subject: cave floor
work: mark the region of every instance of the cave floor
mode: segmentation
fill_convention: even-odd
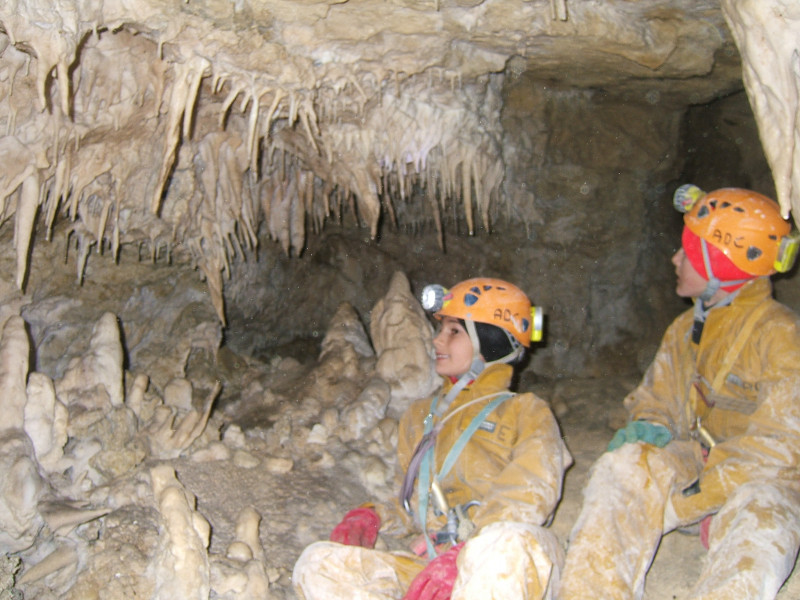
[[[180,459],[176,467],[183,484],[198,495],[198,508],[209,520],[215,533],[211,551],[221,551],[230,540],[226,533],[241,507],[252,505],[262,514],[261,540],[268,558],[267,562],[273,566],[271,590],[274,598],[295,598],[291,589],[291,567],[306,544],[325,537],[343,513],[367,499],[362,481],[336,461],[320,460],[329,451],[332,456],[340,456],[340,449],[320,447],[309,459],[296,461],[290,475],[266,474],[262,471],[231,468],[230,463],[201,463]],[[632,378],[610,377],[602,379],[575,379],[528,384],[527,388],[550,400],[575,462],[566,475],[563,498],[551,526],[563,543],[580,508],[581,491],[590,465],[604,449],[616,426],[625,418],[621,406],[622,396],[635,382]],[[683,596],[699,574],[705,552],[697,536],[673,532],[664,537],[648,576],[645,596],[646,600],[671,600]],[[785,584],[778,599],[800,598],[800,577],[794,576]],[[523,379],[520,388],[527,387]]]

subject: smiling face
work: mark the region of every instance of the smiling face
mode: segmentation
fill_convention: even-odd
[[[444,316],[437,333],[433,340],[434,347],[436,351],[436,371],[439,375],[457,378],[468,371],[472,363],[473,347],[468,332],[458,319]]]

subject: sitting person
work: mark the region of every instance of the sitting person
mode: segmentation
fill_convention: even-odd
[[[305,549],[294,566],[293,581],[298,597],[308,600],[359,599],[443,600],[451,597],[456,600],[507,600],[549,598],[563,559],[563,550],[547,526],[560,497],[564,472],[572,462],[548,403],[531,393],[515,394],[508,391],[514,370],[533,340],[542,336],[538,314],[523,291],[500,279],[479,278],[463,281],[448,291],[438,286],[428,286],[423,294],[423,304],[441,322],[434,340],[437,373],[444,379],[439,395],[414,402],[400,419],[398,437],[398,461],[404,475],[395,511],[409,513],[404,522],[423,535],[418,552],[374,550],[380,523],[386,523],[391,507],[362,506],[349,512],[333,531],[331,541],[314,543]]]
[[[795,313],[772,298],[770,274],[791,269],[800,240],[772,200],[748,189],[728,188],[705,194],[693,186],[682,186],[675,194],[676,207],[686,210],[681,247],[671,260],[676,267],[678,296],[694,299],[694,307],[678,317],[667,330],[656,355],[639,386],[624,399],[630,422],[612,438],[608,451],[595,462],[584,490],[584,505],[571,533],[559,595],[560,599],[643,598],[646,574],[664,533],[677,528],[698,530],[708,550],[700,575],[687,597],[695,599],[773,599],[793,568],[800,543],[800,321]]]

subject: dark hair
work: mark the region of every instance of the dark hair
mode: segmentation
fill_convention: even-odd
[[[508,335],[504,330],[496,326],[481,322],[475,322],[475,327],[480,346],[480,352],[487,363],[506,357],[514,351]],[[514,365],[519,364],[524,356],[524,351],[514,360],[508,363]],[[465,328],[466,326],[464,320],[458,319]]]

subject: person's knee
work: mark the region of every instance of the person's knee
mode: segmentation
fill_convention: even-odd
[[[496,575],[508,571],[507,575],[525,580],[535,573],[537,578],[546,583],[551,574],[560,571],[564,561],[564,552],[556,536],[549,530],[543,527],[519,522],[506,521],[492,524],[482,529],[478,535],[467,542],[459,559],[459,565],[464,571],[465,576],[474,577],[479,573],[488,571]],[[519,559],[526,556],[526,560]]]
[[[729,532],[740,529],[751,533],[772,530],[779,532],[794,544],[800,543],[800,492],[793,486],[780,482],[763,480],[748,482],[737,487],[729,496],[725,503],[713,518],[710,532],[711,542],[718,541]]]
[[[292,579],[296,586],[307,579],[311,575],[319,569],[320,565],[328,561],[330,556],[335,552],[335,548],[340,545],[327,541],[318,541],[307,546],[301,553],[294,565]]]

